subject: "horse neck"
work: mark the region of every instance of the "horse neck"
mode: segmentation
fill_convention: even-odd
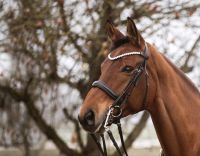
[[[200,124],[198,124],[200,120],[200,94],[198,90],[186,76],[178,69],[166,58],[162,55],[156,51],[156,49],[151,47],[151,56],[155,71],[156,86],[156,93],[153,104],[150,106],[149,111],[151,115],[159,140],[164,151],[166,155],[173,156],[187,156],[191,155],[196,156],[200,153],[200,136],[198,131],[200,130]]]

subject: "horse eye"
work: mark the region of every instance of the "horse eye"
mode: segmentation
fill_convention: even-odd
[[[125,66],[124,66],[121,71],[123,72],[127,72],[128,73],[132,72],[134,68],[131,66],[127,66],[129,65]]]

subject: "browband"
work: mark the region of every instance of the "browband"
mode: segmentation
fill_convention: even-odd
[[[119,59],[125,56],[135,55],[139,55],[145,58],[146,59],[148,59],[149,56],[148,49],[146,42],[145,43],[145,48],[143,52],[133,51],[125,53],[115,56],[111,56],[112,52],[108,54],[108,59],[112,61]]]

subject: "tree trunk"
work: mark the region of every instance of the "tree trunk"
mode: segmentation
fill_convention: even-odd
[[[83,155],[86,156],[101,156],[101,155],[96,144],[90,135],[88,133],[87,138],[87,144],[84,151],[83,150]]]
[[[54,143],[61,152],[67,156],[80,156],[80,154],[75,151],[74,151],[68,147],[64,141],[60,138],[56,132],[51,126],[47,124],[40,114],[38,110],[35,106],[34,104],[28,96],[25,96],[27,97],[23,100],[28,112],[32,118],[35,122],[38,127],[46,136],[49,139]]]

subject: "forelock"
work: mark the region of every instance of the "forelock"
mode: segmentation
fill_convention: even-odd
[[[127,37],[123,37],[125,38],[122,38],[112,43],[112,45],[110,49],[110,51],[112,51],[116,49],[122,45],[128,43],[129,43],[130,39]]]

